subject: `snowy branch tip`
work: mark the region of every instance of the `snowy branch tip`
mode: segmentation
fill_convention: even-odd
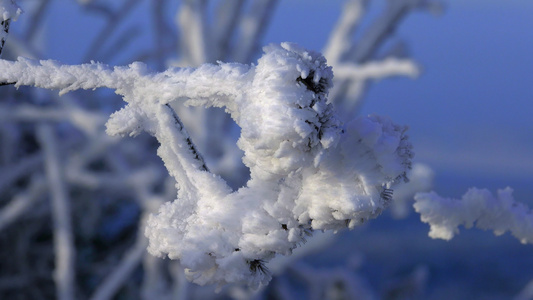
[[[471,188],[460,200],[440,197],[436,192],[424,193],[418,193],[415,197],[414,209],[421,214],[421,220],[430,225],[429,237],[448,240],[452,239],[454,235],[459,233],[458,227],[462,225],[468,228],[475,226],[481,229],[494,231],[495,235],[499,236],[508,231],[523,243],[533,243],[533,215],[531,210],[525,205],[514,200],[512,194],[512,188],[506,188],[498,191],[496,197],[486,189],[481,189]]]

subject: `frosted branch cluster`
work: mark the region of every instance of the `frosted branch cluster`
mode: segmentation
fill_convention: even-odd
[[[531,210],[525,205],[514,200],[512,194],[512,188],[506,188],[498,191],[496,196],[486,189],[480,189],[472,188],[459,199],[443,198],[434,192],[426,193],[418,193],[415,197],[414,209],[421,214],[421,221],[429,223],[430,227],[429,237],[449,240],[459,233],[458,227],[462,225],[468,228],[475,226],[481,229],[494,231],[495,235],[500,235],[508,231],[523,243],[533,243],[533,216]]]
[[[392,195],[391,185],[406,178],[406,172],[411,164],[411,146],[405,134],[406,128],[394,124],[387,118],[376,116],[360,117],[343,126],[326,98],[334,75],[320,54],[304,50],[293,44],[285,43],[263,48],[265,53],[256,65],[221,63],[216,65],[206,64],[196,68],[170,69],[161,73],[150,73],[144,64],[134,63],[127,67],[111,67],[96,63],[74,66],[65,66],[53,61],[34,61],[20,58],[14,62],[0,60],[0,81],[59,90],[63,93],[77,89],[112,88],[127,102],[127,106],[112,115],[107,123],[107,132],[112,135],[137,135],[144,130],[154,135],[161,144],[158,152],[170,174],[175,178],[179,191],[176,201],[166,203],[148,219],[145,233],[149,240],[149,253],[179,259],[191,281],[201,284],[243,283],[256,287],[269,281],[270,276],[264,264],[277,254],[289,255],[314,230],[351,228],[377,216],[387,205]],[[238,147],[244,151],[243,161],[250,170],[251,177],[246,186],[234,192],[221,177],[211,173],[191,140],[177,115],[169,105],[173,100],[192,106],[223,107],[241,128]]]

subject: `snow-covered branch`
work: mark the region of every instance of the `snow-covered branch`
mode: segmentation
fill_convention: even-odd
[[[480,189],[472,188],[460,199],[443,198],[434,192],[426,193],[420,193],[415,196],[416,203],[414,205],[416,211],[421,214],[421,221],[429,223],[430,227],[429,237],[449,240],[459,233],[458,227],[462,225],[468,228],[475,226],[481,229],[494,231],[495,235],[500,235],[508,231],[523,243],[533,243],[533,215],[531,210],[525,205],[513,199],[511,188],[506,188],[498,191],[496,197],[486,189]]]
[[[267,283],[271,276],[263,264],[278,254],[288,255],[314,230],[351,228],[377,216],[388,204],[392,195],[391,184],[404,179],[411,164],[411,147],[405,135],[405,127],[396,125],[386,118],[375,116],[359,118],[342,127],[326,97],[333,77],[331,69],[320,54],[305,50],[293,44],[265,46],[265,53],[256,66],[233,64],[204,65],[196,69],[173,69],[160,73],[150,73],[143,64],[135,63],[127,67],[111,67],[97,63],[75,66],[64,66],[52,61],[37,62],[23,59],[14,62],[0,61],[0,67],[5,71],[0,76],[0,81],[59,90],[63,93],[77,89],[112,88],[129,104],[111,116],[107,124],[108,134],[135,135],[144,130],[154,135],[161,144],[158,153],[179,187],[178,199],[161,207],[158,214],[149,218],[146,230],[150,252],[155,255],[178,259],[185,268],[189,279],[199,284],[236,282],[256,286]],[[244,152],[243,162],[250,168],[251,179],[245,187],[233,192],[222,178],[209,172],[201,155],[195,147],[179,118],[169,104],[176,99],[191,106],[224,107],[242,130],[238,145]]]

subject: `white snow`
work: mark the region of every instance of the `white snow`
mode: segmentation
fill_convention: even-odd
[[[468,228],[475,226],[481,229],[488,230],[493,230],[495,235],[500,235],[508,231],[523,243],[533,243],[533,218],[530,209],[525,205],[514,200],[512,194],[512,188],[506,188],[498,191],[496,197],[486,189],[480,189],[472,188],[460,199],[443,198],[434,192],[426,193],[418,193],[415,197],[416,202],[414,205],[416,211],[421,214],[421,221],[429,223],[430,227],[429,237],[448,240],[452,239],[454,235],[459,233],[459,226],[462,225]]]

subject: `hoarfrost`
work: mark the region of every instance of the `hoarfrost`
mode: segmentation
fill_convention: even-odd
[[[112,135],[135,135],[144,130],[155,136],[160,144],[158,152],[178,188],[177,200],[160,206],[159,213],[149,216],[145,233],[149,240],[148,251],[155,256],[179,259],[189,280],[199,284],[243,283],[255,287],[266,284],[271,278],[265,264],[277,254],[288,255],[315,230],[352,228],[380,214],[391,200],[393,183],[407,180],[406,172],[411,166],[411,146],[405,134],[406,127],[396,125],[388,118],[377,116],[360,117],[343,126],[326,96],[332,85],[333,72],[322,55],[289,43],[266,46],[256,66],[231,63],[205,64],[196,69],[186,68],[170,69],[161,73],[151,73],[143,63],[134,63],[126,67],[111,67],[97,63],[74,66],[66,66],[53,61],[34,61],[20,58],[15,62],[0,60],[0,81],[60,90],[61,94],[77,89],[112,88],[129,104],[121,110],[112,114],[107,124],[107,132]],[[245,186],[234,192],[221,177],[210,172],[177,115],[169,104],[176,101],[192,106],[223,107],[242,129],[237,145],[244,152],[243,161],[250,170],[251,178]]]
[[[448,240],[452,239],[454,235],[459,233],[459,226],[462,225],[468,228],[475,226],[481,229],[488,230],[493,230],[495,235],[499,236],[508,231],[523,243],[533,243],[533,218],[530,209],[525,205],[513,199],[511,188],[506,188],[498,191],[496,196],[485,189],[472,188],[459,199],[443,198],[434,192],[426,193],[418,193],[415,197],[416,202],[414,205],[416,211],[421,214],[421,220],[430,225],[429,237]]]

